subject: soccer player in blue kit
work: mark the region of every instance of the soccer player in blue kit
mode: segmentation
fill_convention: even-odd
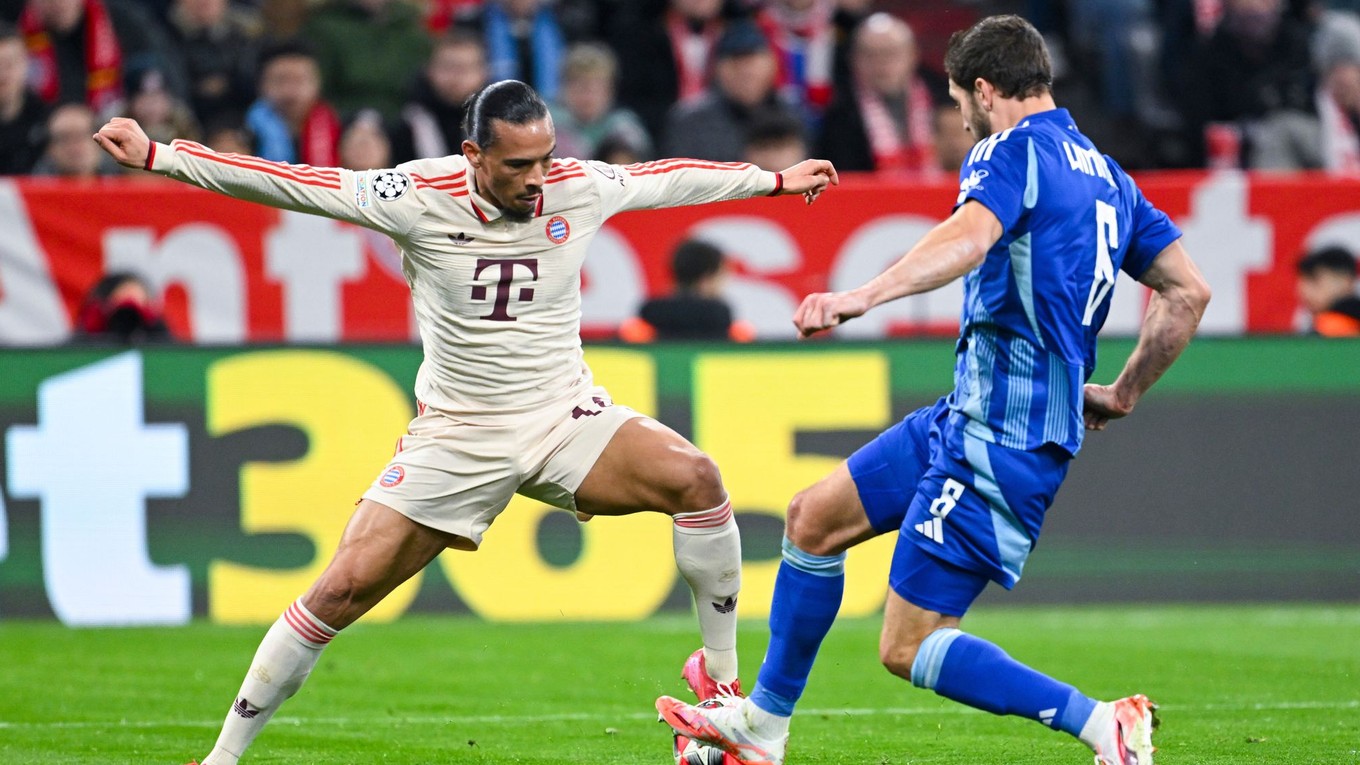
[[[1091,748],[1099,765],[1152,765],[1153,704],[1143,694],[1104,703],[1012,659],[1000,647],[959,629],[961,618],[989,581],[1013,588],[1084,433],[1128,414],[1189,343],[1210,297],[1210,290],[1180,243],[1181,233],[1166,215],[1149,204],[1123,170],[1093,147],[1051,96],[1051,60],[1039,32],[1018,16],[995,16],[951,37],[946,58],[950,92],[977,141],[961,171],[955,211],[886,271],[853,291],[808,295],[796,313],[795,324],[806,337],[861,315],[878,304],[966,279],[953,391],[934,405],[910,414],[791,501],[770,619],[771,641],[751,697],[729,706],[699,709],[668,697],[657,699],[658,712],[680,734],[721,747],[749,764],[782,764],[790,717],[842,598],[845,550],[882,533],[897,532],[880,645],[880,659],[890,672],[948,698],[992,713],[1022,716],[1073,735]],[[1095,364],[1096,334],[1106,318],[1118,269],[1153,289],[1137,344],[1118,378],[1109,386],[1086,384]]]

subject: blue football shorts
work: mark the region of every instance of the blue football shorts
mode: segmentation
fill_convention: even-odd
[[[1028,452],[1001,447],[967,430],[968,418],[949,410],[944,398],[933,405],[913,412],[850,456],[848,466],[871,524],[881,534],[897,529],[899,535],[890,571],[889,584],[904,599],[925,609],[961,617],[990,580],[1010,589],[1020,578],[1024,563],[1038,538],[1043,518],[1067,472],[1071,456],[1053,443]]]

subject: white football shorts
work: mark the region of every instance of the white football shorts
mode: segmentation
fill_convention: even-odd
[[[479,418],[473,423],[421,406],[420,412],[398,442],[396,454],[362,496],[388,506],[417,522],[461,537],[453,547],[475,551],[487,529],[516,492],[562,509],[575,510],[575,493],[617,430],[627,421],[644,415],[628,407],[613,404],[604,388],[595,386],[578,397],[528,413]]]

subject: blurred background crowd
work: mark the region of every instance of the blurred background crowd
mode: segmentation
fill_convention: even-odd
[[[463,100],[487,82],[509,77],[531,82],[553,106],[561,155],[625,162],[670,155],[747,161],[778,170],[809,154],[832,159],[839,169],[938,178],[955,171],[971,142],[948,98],[941,62],[949,34],[992,12],[1019,12],[1041,28],[1054,52],[1056,95],[1086,133],[1128,169],[1238,167],[1360,174],[1360,0],[424,0],[423,5],[401,0],[0,0],[0,174],[87,176],[116,173],[88,137],[110,116],[134,116],[155,140],[192,139],[219,150],[251,153],[275,160],[366,169],[459,151]]]

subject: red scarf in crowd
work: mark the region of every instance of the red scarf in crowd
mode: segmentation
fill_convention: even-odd
[[[85,36],[86,102],[97,115],[105,115],[116,107],[122,98],[122,65],[121,52],[112,22],[102,0],[85,0],[84,14]],[[24,10],[19,23],[31,57],[34,89],[46,103],[54,103],[59,96],[60,82],[55,46],[31,2]]]
[[[884,99],[862,84],[855,89],[876,172],[916,172],[929,171],[935,168],[933,136],[933,103],[927,85],[918,77],[913,77],[907,87],[905,97],[906,112],[905,117],[906,137],[904,141]]]
[[[1315,96],[1321,124],[1321,143],[1323,168],[1331,173],[1350,176],[1360,175],[1360,137],[1351,118],[1324,88],[1320,88]]]
[[[769,40],[776,54],[779,66],[777,81],[781,88],[793,91],[790,95],[799,103],[808,105],[819,111],[824,110],[832,98],[836,38],[834,26],[831,21],[835,6],[828,0],[817,0],[816,4],[806,12],[795,14],[780,11],[777,7],[768,9],[759,16],[759,24]]]
[[[340,163],[338,153],[338,147],[341,135],[341,123],[335,111],[324,102],[318,102],[309,112],[302,124],[298,137],[298,157],[300,162],[317,167],[338,167]]]
[[[706,22],[701,32],[694,33],[686,19],[678,13],[670,12],[667,17],[667,30],[678,74],[678,100],[686,100],[702,94],[706,90],[714,45],[721,30],[721,23],[715,19]]]

